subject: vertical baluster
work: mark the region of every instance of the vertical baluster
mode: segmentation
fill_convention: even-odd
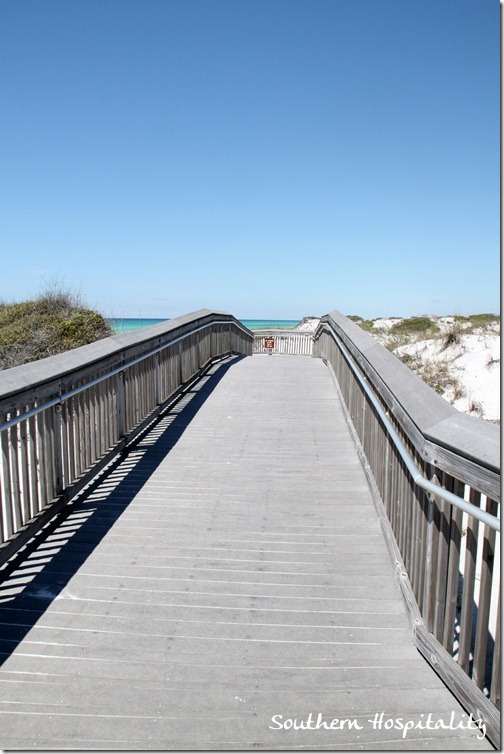
[[[203,361],[203,357],[201,348],[200,343],[201,337],[201,333],[197,333],[195,336],[195,350],[196,368],[196,372],[202,365]],[[230,347],[232,351],[232,338],[230,333]]]
[[[83,450],[83,431],[82,426],[83,422],[82,409],[82,402],[81,397],[78,393],[73,399],[74,434],[75,464],[75,477],[77,478],[81,475],[83,466],[83,460],[82,456]]]
[[[438,641],[443,642],[444,631],[445,609],[447,597],[448,570],[450,543],[451,505],[445,500],[439,499],[437,503],[438,513],[437,518],[438,522],[437,543],[437,550],[435,564],[432,574],[434,578],[433,581],[432,596],[434,605],[433,622],[433,632]],[[449,483],[451,478],[447,475],[443,475],[444,486]]]
[[[121,372],[116,375],[115,385],[116,401],[117,429],[118,439],[124,438],[126,431],[126,419],[125,412],[126,414],[125,399],[125,387],[124,383],[125,377],[124,372]]]
[[[173,391],[172,386],[172,372],[173,352],[173,348],[169,347],[171,348],[165,350],[164,355],[164,387],[163,400],[167,400]]]
[[[409,548],[411,544],[407,534],[411,534],[412,508],[412,491],[410,479],[403,460],[392,446],[390,450],[394,457],[394,462],[396,469],[396,480],[394,500],[394,505],[396,513],[394,523],[394,531],[405,566],[408,568]]]
[[[91,424],[92,432],[92,462],[94,463],[101,455],[101,447],[102,439],[100,435],[100,425],[99,427],[100,417],[99,402],[100,398],[101,384],[99,383],[90,389],[91,397],[91,404],[92,410],[91,414],[92,418]]]
[[[470,660],[473,620],[477,546],[479,522],[469,515],[467,524],[466,539],[466,549],[464,562],[462,608],[460,623],[460,631],[459,648],[457,661],[468,675],[470,670]],[[479,507],[481,494],[471,488],[470,495],[470,502]]]
[[[79,411],[78,396],[75,396],[69,399],[69,416],[71,419],[71,424],[69,430],[71,432],[69,449],[70,453],[70,467],[72,475],[72,479],[75,480],[79,475],[79,453],[80,439],[79,420],[80,422]]]
[[[46,471],[44,463],[45,442],[44,431],[44,418],[43,413],[38,413],[35,418],[36,422],[36,443],[37,465],[37,478],[39,494],[39,510],[42,510],[45,506],[47,502],[47,494]]]
[[[141,409],[139,417],[139,421],[141,421],[147,413],[150,402],[150,365],[151,359],[147,359],[141,363],[140,376],[141,394],[142,398],[141,403]]]
[[[50,502],[51,478],[52,468],[50,462],[50,456],[49,449],[50,437],[48,436],[47,419],[47,410],[37,414],[37,425],[38,435],[37,433],[39,456],[39,475],[40,487],[42,495],[42,507],[44,508]]]
[[[112,420],[112,416],[110,412],[110,401],[111,385],[113,378],[103,381],[101,388],[100,413],[100,433],[103,438],[101,453],[104,454],[113,444],[112,438],[114,433],[114,429]]]
[[[125,402],[125,418],[126,416],[125,431],[126,435],[128,434],[134,424],[134,407],[133,403],[134,397],[134,368],[131,367],[124,371]]]
[[[117,426],[117,406],[115,388],[117,375],[104,382],[103,407],[103,412],[102,419],[104,431],[105,442],[105,446],[104,450],[111,448],[119,438]]]
[[[77,434],[76,439],[76,445],[77,475],[79,478],[85,467],[85,418],[82,394],[77,394],[75,398],[76,420],[77,418],[76,427]]]
[[[460,570],[461,535],[462,529],[462,511],[454,506],[451,506],[450,535],[449,553],[448,558],[444,626],[442,644],[449,653],[453,655],[455,636],[455,625],[457,610]],[[464,484],[458,480],[452,478],[445,474],[445,487],[459,497],[464,497]]]
[[[186,355],[187,353],[184,341],[179,341],[180,357],[180,380],[179,384],[181,385],[185,382],[186,366]]]
[[[128,433],[135,424],[135,374],[134,367],[130,367],[125,374],[127,379],[126,388],[127,386],[126,395],[126,407],[128,419],[126,427],[126,433]]]
[[[378,431],[379,450],[380,454],[379,461],[379,469],[380,471],[377,482],[379,491],[383,500],[385,495],[387,473],[388,451],[387,435],[380,420],[377,427]]]
[[[418,496],[419,500],[418,513],[418,527],[417,531],[419,536],[417,549],[418,565],[418,595],[417,600],[423,616],[426,609],[425,599],[426,597],[425,584],[429,574],[429,568],[430,562],[426,561],[430,553],[431,534],[430,525],[430,519],[432,515],[432,509],[430,499],[426,492],[418,488]],[[430,474],[430,464],[424,464],[424,476],[429,478]]]
[[[402,518],[401,503],[398,499],[398,461],[395,451],[387,434],[386,438],[387,446],[387,464],[388,468],[387,475],[388,480],[386,493],[383,499],[387,510],[395,511],[395,516],[396,526],[393,530],[399,545],[400,536],[399,535]],[[399,531],[397,528],[397,522],[399,522]]]
[[[136,425],[141,421],[145,405],[146,396],[145,383],[146,383],[145,376],[145,362],[142,362],[136,366],[136,375],[137,379],[136,382],[137,386],[136,399],[137,410],[136,419]]]
[[[68,406],[66,402],[61,405],[61,431],[62,453],[62,483],[63,489],[67,488],[72,482],[69,463],[69,453],[70,439],[68,408]]]
[[[383,431],[383,441],[385,446],[384,465],[383,494],[381,499],[393,500],[392,493],[392,469],[391,456],[393,451],[390,439],[387,432]]]
[[[9,430],[5,429],[0,435],[1,453],[0,471],[1,475],[2,499],[2,540],[5,541],[15,532],[15,525],[13,511],[13,503],[11,485],[11,480],[9,456]],[[4,414],[0,416],[0,421],[3,423],[10,418],[8,415]]]
[[[73,482],[77,478],[78,474],[77,469],[77,441],[78,435],[76,425],[77,420],[76,411],[75,398],[71,397],[67,402],[68,439],[69,471],[70,476]]]
[[[27,448],[28,456],[29,478],[30,493],[29,497],[30,503],[30,519],[40,510],[39,490],[38,487],[36,437],[37,430],[36,427],[36,416],[31,416],[27,421]]]
[[[133,422],[132,427],[137,426],[139,419],[139,402],[140,396],[139,373],[139,366],[137,363],[132,369],[133,395],[134,407],[134,411]]]
[[[413,509],[416,504],[415,486],[411,477],[402,459],[400,459],[401,473],[404,503],[402,517],[402,529],[401,534],[402,546],[401,550],[407,571],[410,577],[411,582],[411,573],[413,568],[414,536],[412,521],[414,516]]]
[[[394,497],[396,510],[395,533],[406,569],[410,575],[410,579],[413,583],[411,572],[413,562],[414,538],[414,528],[416,500],[414,489],[410,475],[403,460],[394,444],[390,440],[392,456],[396,471],[395,492]],[[395,428],[400,432],[400,427]]]
[[[5,494],[1,470],[2,466],[1,449],[0,451],[0,544],[3,544],[7,539],[8,535],[6,529],[6,518],[5,507],[7,502],[5,499]]]
[[[92,441],[93,437],[92,418],[92,395],[93,389],[82,392],[81,394],[83,398],[85,422],[85,460],[84,469],[89,468],[92,463],[93,458],[92,455]]]
[[[412,488],[411,509],[411,545],[410,554],[411,570],[410,575],[412,587],[417,601],[420,593],[420,563],[421,561],[419,552],[420,550],[420,534],[419,530],[421,513],[421,498],[422,492],[415,484]]]
[[[12,504],[14,531],[18,531],[23,524],[23,518],[21,504],[20,475],[19,472],[19,445],[20,441],[19,430],[19,424],[13,426],[8,430],[9,438],[9,462],[12,490]],[[20,413],[16,410],[15,415]]]
[[[154,355],[150,361],[149,377],[150,391],[150,399],[149,414],[158,404],[158,391],[157,380],[158,358],[159,354]]]
[[[496,531],[486,525],[482,525],[483,531],[483,542],[481,563],[480,586],[478,602],[478,609],[473,668],[473,679],[480,689],[484,689],[489,631],[489,624],[493,569],[495,552]],[[487,500],[486,510],[493,515],[497,515],[498,505],[494,500]]]
[[[490,693],[490,700],[500,711],[501,703],[501,625],[500,602],[500,594],[498,593],[496,609],[497,613],[496,633],[493,657],[492,675]]]
[[[60,494],[63,490],[63,462],[62,433],[62,429],[61,425],[62,421],[62,408],[61,404],[57,404],[52,410],[53,416],[53,432],[52,430],[54,449],[54,496]]]
[[[159,405],[163,402],[164,388],[164,382],[163,378],[164,366],[164,352],[163,357],[160,351],[154,358],[154,401],[155,405]]]
[[[427,494],[428,505],[427,509],[428,515],[425,548],[426,553],[425,562],[424,596],[423,598],[424,610],[423,615],[425,623],[429,631],[437,637],[435,624],[436,602],[436,596],[438,573],[438,559],[439,537],[441,525],[441,519],[440,500],[433,493]],[[430,478],[431,481],[439,486],[440,482],[437,473],[433,473]]]
[[[95,388],[95,424],[96,446],[96,458],[98,459],[102,457],[106,447],[106,434],[104,430],[103,417],[103,407],[105,386],[107,381],[105,381],[98,384]]]
[[[23,525],[31,519],[30,508],[30,495],[29,472],[28,445],[28,434],[27,419],[17,424],[18,434],[18,461],[21,507],[21,517]],[[27,408],[25,405],[20,411],[22,413],[26,412]]]

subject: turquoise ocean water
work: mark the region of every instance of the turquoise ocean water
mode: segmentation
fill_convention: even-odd
[[[108,320],[115,334],[120,334],[130,332],[165,321],[163,318],[113,318]],[[244,325],[251,330],[268,329],[293,329],[301,320],[301,318],[297,320],[274,320],[246,319],[240,320]]]

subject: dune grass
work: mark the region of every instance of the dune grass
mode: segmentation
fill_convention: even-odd
[[[56,284],[51,284],[35,299],[14,303],[0,303],[0,369],[6,369],[60,353],[112,335],[112,329],[101,314],[85,306],[80,296],[65,290]]]

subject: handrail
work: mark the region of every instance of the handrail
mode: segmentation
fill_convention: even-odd
[[[489,739],[498,747],[500,739],[500,572],[494,565],[499,544],[500,448],[498,427],[457,411],[374,338],[335,310],[322,318],[315,334],[314,353],[332,369],[345,418],[352,434],[399,581],[416,646],[468,712],[486,723]]]
[[[217,324],[228,324],[230,320],[218,320],[210,322],[186,332],[182,335],[146,353],[141,356],[122,365],[58,397],[39,405],[32,409],[16,416],[0,424],[0,432],[42,412],[51,407],[58,405],[62,405],[65,401],[78,394],[108,379],[113,376],[121,373],[132,366],[160,352],[193,334]],[[248,330],[238,322],[233,323],[240,328],[244,333],[249,334]]]
[[[151,422],[180,396],[216,362],[233,354],[246,355],[252,352],[253,334],[230,314],[203,309],[132,333],[109,337],[67,352],[0,372],[0,566],[44,525]]]
[[[263,354],[271,351],[263,346],[265,338],[274,338],[274,343],[273,353],[280,355],[298,355],[313,356],[313,351],[314,333],[311,331],[290,330],[270,328],[264,328],[266,329],[253,331],[254,337],[253,354]]]
[[[490,514],[449,491],[425,478],[414,462],[382,407],[369,386],[358,370],[349,352],[332,326],[327,322],[322,322],[320,326],[329,330],[337,341],[351,368],[386,427],[389,434],[406,465],[413,479],[414,483],[448,502],[486,524],[495,530],[500,532],[500,519],[496,516]]]

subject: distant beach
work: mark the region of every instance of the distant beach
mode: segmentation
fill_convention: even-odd
[[[161,318],[112,318],[108,320],[115,334],[119,334],[131,332],[136,330],[154,325],[168,320]],[[292,329],[296,327],[302,318],[295,320],[275,320],[247,319],[239,320],[244,326],[251,330],[274,329]]]

